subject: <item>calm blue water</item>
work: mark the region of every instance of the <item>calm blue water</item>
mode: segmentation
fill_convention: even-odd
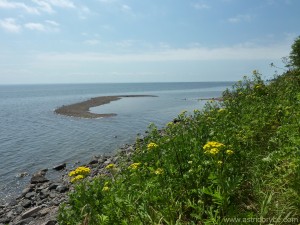
[[[191,111],[195,109],[201,109],[206,101],[198,101],[197,98],[218,97],[228,87],[233,84],[228,82],[202,82],[200,83],[168,83],[102,84],[46,85],[28,85],[0,86],[0,203],[9,198],[16,195],[28,182],[31,174],[41,169],[50,168],[57,164],[64,162],[70,165],[79,160],[83,163],[91,159],[93,155],[110,154],[126,143],[131,143],[135,140],[137,133],[144,133],[149,123],[153,122],[159,127],[163,126],[174,118],[183,110]],[[86,100],[92,97],[124,94],[140,94],[155,95],[159,97],[124,98],[99,107],[92,108],[91,112],[106,113],[117,113],[117,117],[94,119],[84,119],[68,117],[54,114],[54,109],[60,106],[74,103]],[[21,178],[15,177],[22,172],[30,173],[29,177]]]

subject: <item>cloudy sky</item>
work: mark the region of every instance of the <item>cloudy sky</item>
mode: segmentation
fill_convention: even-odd
[[[291,45],[296,37],[300,35],[299,19],[300,0],[294,0],[0,0],[0,84],[47,83],[139,82],[224,81],[238,80],[245,75],[251,75],[253,69],[257,69],[267,78],[273,76],[275,69],[269,66],[271,62],[282,67],[281,58],[289,54]]]

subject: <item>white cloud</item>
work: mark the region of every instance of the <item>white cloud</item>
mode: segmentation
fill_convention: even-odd
[[[9,9],[20,9],[24,10],[28,13],[33,14],[39,14],[39,13],[38,9],[37,9],[33,7],[31,7],[23,3],[19,2],[3,0],[0,0],[0,8]]]
[[[42,31],[42,32],[46,31],[46,29],[44,25],[40,23],[27,23],[23,26],[26,28],[30,30]]]
[[[57,22],[50,20],[46,20],[43,24],[41,23],[34,23],[32,22],[24,24],[24,27],[30,30],[32,30],[42,32],[55,32],[59,31],[59,24]]]
[[[191,5],[196,9],[209,9],[210,7],[210,6],[204,3],[195,3]]]
[[[100,41],[96,39],[92,39],[84,41],[84,44],[91,45],[91,46],[96,45],[100,43]]]
[[[55,12],[52,7],[48,2],[40,0],[33,0],[31,1],[38,5],[38,8],[42,11],[46,11],[44,12],[50,13],[50,14]]]
[[[48,3],[54,6],[64,8],[76,8],[74,3],[70,0],[46,0]]]
[[[253,15],[245,14],[242,15],[241,13],[240,15],[238,15],[234,17],[228,19],[228,22],[232,23],[247,22],[251,22],[254,18],[254,16]]]
[[[12,33],[19,33],[21,30],[21,26],[16,23],[15,19],[11,18],[5,18],[7,19],[0,20],[0,27],[1,27],[6,31]]]
[[[254,46],[249,44],[218,48],[211,48],[213,49],[197,47],[191,48],[172,49],[162,50],[154,52],[144,53],[118,54],[101,54],[92,52],[76,53],[52,53],[42,54],[38,56],[38,59],[43,61],[50,62],[50,61],[59,63],[64,62],[135,62],[149,62],[172,61],[194,61],[217,60],[270,60],[279,59],[283,56],[288,54],[290,47],[290,43],[283,43],[281,44],[266,46]]]
[[[131,7],[125,4],[123,4],[122,6],[121,4],[121,9],[123,12],[127,12],[131,11]]]
[[[54,21],[50,20],[46,20],[45,22],[53,26],[60,26],[60,24]]]

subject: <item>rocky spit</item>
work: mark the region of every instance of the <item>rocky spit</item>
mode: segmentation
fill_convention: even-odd
[[[120,95],[116,96],[105,96],[95,97],[85,101],[65,106],[62,106],[54,110],[55,113],[63,115],[68,116],[83,118],[91,118],[89,119],[96,118],[100,118],[116,116],[117,114],[114,113],[100,114],[93,113],[89,111],[91,107],[101,106],[102,105],[110,103],[112,101],[120,100],[122,98],[144,97],[156,97],[158,96],[150,95]]]
[[[53,167],[50,170],[46,169],[41,170],[32,175],[30,182],[27,187],[25,187],[20,196],[12,200],[4,205],[0,205],[0,225],[53,225],[58,224],[57,219],[59,205],[68,200],[68,193],[74,189],[73,185],[70,183],[70,179],[68,176],[69,171],[66,168],[66,164],[64,163]],[[121,158],[129,158],[136,147],[133,145],[126,145],[120,149],[117,154],[110,156],[94,156],[89,163],[82,165],[90,168],[91,170],[90,176],[85,179],[91,179],[97,175],[106,173],[105,167],[111,163],[118,164]],[[51,180],[47,179],[47,173],[51,173],[52,170],[57,170],[61,172],[61,177],[57,180]]]

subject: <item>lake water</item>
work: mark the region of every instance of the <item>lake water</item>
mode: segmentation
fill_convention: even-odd
[[[133,143],[138,133],[144,133],[150,123],[155,123],[158,127],[162,127],[178,115],[183,110],[192,111],[196,109],[201,109],[206,101],[199,101],[198,98],[218,97],[226,88],[231,87],[232,82],[197,82],[195,83],[145,83],[123,84],[95,84],[51,85],[14,85],[0,86],[0,203],[17,195],[28,182],[32,174],[40,169],[51,168],[59,163],[66,162],[68,166],[79,160],[83,163],[88,162],[94,155],[111,154],[125,144]],[[92,119],[83,119],[64,116],[54,114],[54,108],[86,100],[93,97],[113,95],[131,95],[156,95],[157,97],[124,98],[102,106],[91,108],[91,112],[98,113],[117,113],[116,117]],[[23,172],[27,172],[29,176],[22,178],[16,176]]]

